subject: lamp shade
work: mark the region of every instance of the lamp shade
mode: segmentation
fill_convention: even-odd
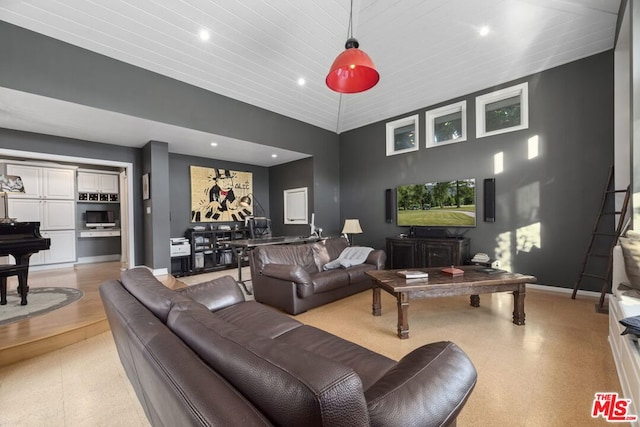
[[[350,38],[346,44],[346,50],[339,54],[333,63],[326,78],[326,83],[329,88],[340,93],[356,93],[365,91],[371,88],[377,84],[380,77],[373,62],[367,54],[358,48],[359,45],[356,39]]]
[[[251,197],[247,195],[240,198],[239,204],[244,207],[250,207],[252,203]]]
[[[345,219],[345,220],[342,232],[344,234],[358,234],[363,233],[363,231],[361,227],[358,219]]]

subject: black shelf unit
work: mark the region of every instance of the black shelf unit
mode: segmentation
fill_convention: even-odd
[[[247,230],[244,228],[233,228],[229,230],[218,229],[214,230],[196,230],[190,229],[185,233],[185,237],[189,240],[191,247],[190,274],[195,274],[229,268],[237,267],[237,263],[236,256],[233,249],[226,243],[233,240],[247,239]]]

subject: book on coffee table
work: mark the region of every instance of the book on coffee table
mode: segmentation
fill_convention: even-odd
[[[441,270],[442,273],[453,276],[459,276],[464,274],[464,271],[461,269],[456,268],[453,266],[449,267],[443,268]]]
[[[402,270],[397,272],[397,274],[403,277],[408,279],[419,278],[428,278],[428,273],[423,271],[415,270]]]

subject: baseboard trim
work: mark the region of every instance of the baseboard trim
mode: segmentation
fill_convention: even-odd
[[[112,254],[110,255],[105,255],[85,257],[78,257],[76,264],[96,263],[103,262],[107,262],[118,261],[122,258],[120,254]]]
[[[527,284],[527,288],[560,293],[572,294],[573,290],[572,289],[554,286],[534,284]],[[579,295],[582,295],[586,296],[599,298],[601,294],[598,292],[593,291],[579,290]],[[605,297],[608,298],[609,294]]]

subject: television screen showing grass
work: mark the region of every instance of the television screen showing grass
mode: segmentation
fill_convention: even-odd
[[[450,227],[476,227],[476,194],[475,179],[462,179],[460,180],[404,185],[397,187],[396,199],[397,203],[397,226],[405,226]]]

